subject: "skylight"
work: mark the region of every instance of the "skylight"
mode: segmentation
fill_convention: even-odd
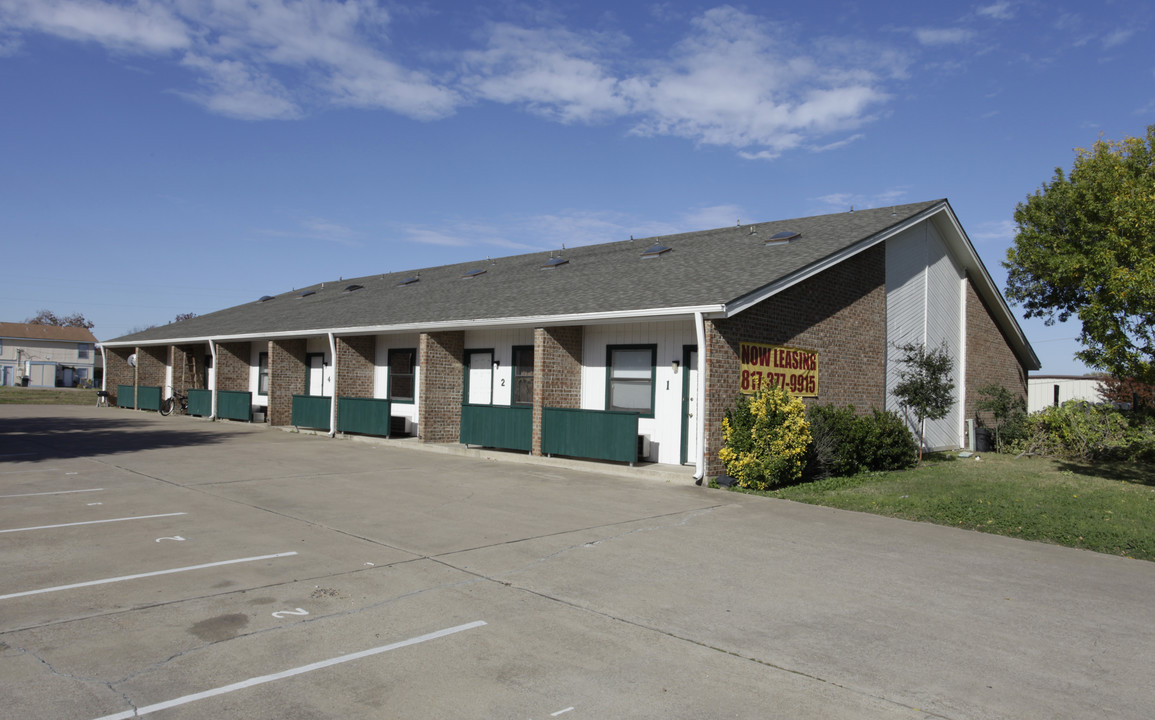
[[[555,268],[568,263],[567,259],[560,257],[551,257],[539,267],[544,269]]]
[[[364,286],[357,284],[350,284],[344,288],[343,292],[347,293],[355,291],[363,288]]]
[[[641,256],[644,259],[649,259],[658,257],[672,249],[659,243],[657,243],[646,249]]]
[[[261,296],[258,301],[262,303],[274,299],[274,296],[266,295]]]
[[[469,279],[474,278],[486,273],[486,269],[480,268],[481,269],[476,269],[465,272],[461,275],[461,278]]]
[[[775,245],[786,244],[801,236],[801,233],[794,231],[784,231],[775,234],[765,241],[764,245]]]
[[[403,279],[398,283],[399,286],[403,286],[415,284],[420,280],[419,276],[411,276]]]
[[[304,290],[298,293],[297,296],[299,298],[304,298],[313,295],[317,291],[309,289],[310,290]]]

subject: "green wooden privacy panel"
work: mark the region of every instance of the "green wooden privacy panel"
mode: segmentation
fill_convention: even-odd
[[[638,414],[629,412],[552,408],[547,407],[543,409],[542,426],[542,450],[544,454],[609,460],[634,463],[638,458]]]
[[[135,408],[135,389],[133,385],[117,385],[117,406],[123,408]]]
[[[238,420],[252,422],[252,393],[245,391],[218,391],[217,404],[217,418]]]
[[[522,406],[497,406],[464,404],[462,408],[460,435],[459,442],[469,445],[526,451],[530,451],[532,446],[532,428],[533,416],[532,407]]]
[[[203,389],[188,389],[188,414],[190,415],[206,417],[211,415],[212,395],[212,391]]]
[[[338,431],[380,436],[388,436],[390,432],[390,424],[391,402],[386,399],[343,397],[338,397],[338,408],[337,427]]]
[[[137,403],[138,409],[156,411],[160,411],[162,388],[155,386],[141,386],[137,388]]]
[[[292,425],[299,427],[313,428],[326,430],[330,429],[330,418],[331,398],[327,396],[292,395]]]

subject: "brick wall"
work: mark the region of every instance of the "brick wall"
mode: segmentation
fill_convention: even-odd
[[[840,406],[854,405],[859,413],[885,407],[886,320],[885,248],[880,244],[733,317],[706,323],[706,474],[711,477],[724,471],[717,456],[722,444],[722,420],[726,409],[733,406],[740,386],[739,350],[741,341],[790,346],[819,352],[819,395],[815,402]]]
[[[170,352],[170,346],[149,346],[137,348],[137,387],[149,386],[162,388],[162,397],[166,383],[166,373]]]
[[[250,390],[251,343],[246,342],[217,343],[216,367],[215,376],[217,390],[246,392]]]
[[[343,396],[361,398],[372,398],[374,394],[375,380],[376,336],[336,337],[337,364],[336,393],[338,397]]]
[[[570,327],[536,328],[534,338],[533,436],[531,453],[535,455],[541,455],[541,438],[542,412],[544,407],[581,408],[581,382],[583,342],[583,328],[579,326]]]
[[[989,426],[992,419],[988,413],[975,413],[975,403],[979,400],[978,391],[981,387],[994,383],[1002,386],[1026,400],[1028,391],[1027,370],[1016,357],[1005,336],[992,317],[990,310],[974,288],[973,281],[968,277],[966,292],[966,327],[965,418],[972,418],[979,414],[981,420]]]
[[[420,369],[420,402],[418,435],[423,443],[450,443],[459,441],[464,381],[464,332],[460,331],[423,333],[419,336],[418,351]]]
[[[117,401],[118,385],[135,385],[135,368],[129,365],[128,357],[135,352],[133,348],[119,347],[115,348],[106,348],[105,355],[104,380],[106,389],[110,393],[109,404],[116,405]]]
[[[267,422],[274,426],[287,426],[292,424],[292,395],[305,393],[307,343],[305,339],[283,339],[269,341],[267,351],[269,355],[269,370]]]

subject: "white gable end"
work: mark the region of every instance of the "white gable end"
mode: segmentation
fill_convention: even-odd
[[[927,422],[926,443],[928,448],[953,448],[961,445],[964,431],[963,420],[965,337],[965,273],[961,264],[953,258],[945,242],[932,223],[923,222],[886,241],[887,332],[888,338],[886,376],[888,409],[901,411],[892,391],[899,381],[900,366],[894,346],[912,342],[921,343],[930,350],[944,345],[954,361],[953,378],[956,403],[944,419]],[[913,418],[906,418],[913,429],[916,422]]]

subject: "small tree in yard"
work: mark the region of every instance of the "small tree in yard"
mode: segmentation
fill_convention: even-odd
[[[980,398],[976,403],[976,410],[991,412],[994,420],[995,442],[995,448],[1001,450],[1002,446],[1001,429],[1011,420],[1026,415],[1026,403],[1021,394],[1015,394],[1002,385],[992,383],[977,390]]]
[[[899,361],[903,367],[899,372],[900,381],[892,391],[908,416],[913,415],[917,421],[919,444],[919,459],[921,462],[925,441],[925,421],[941,419],[947,415],[955,401],[952,393],[954,384],[950,377],[953,370],[953,361],[944,344],[937,349],[928,351],[922,343],[908,343],[895,348],[900,352]]]

